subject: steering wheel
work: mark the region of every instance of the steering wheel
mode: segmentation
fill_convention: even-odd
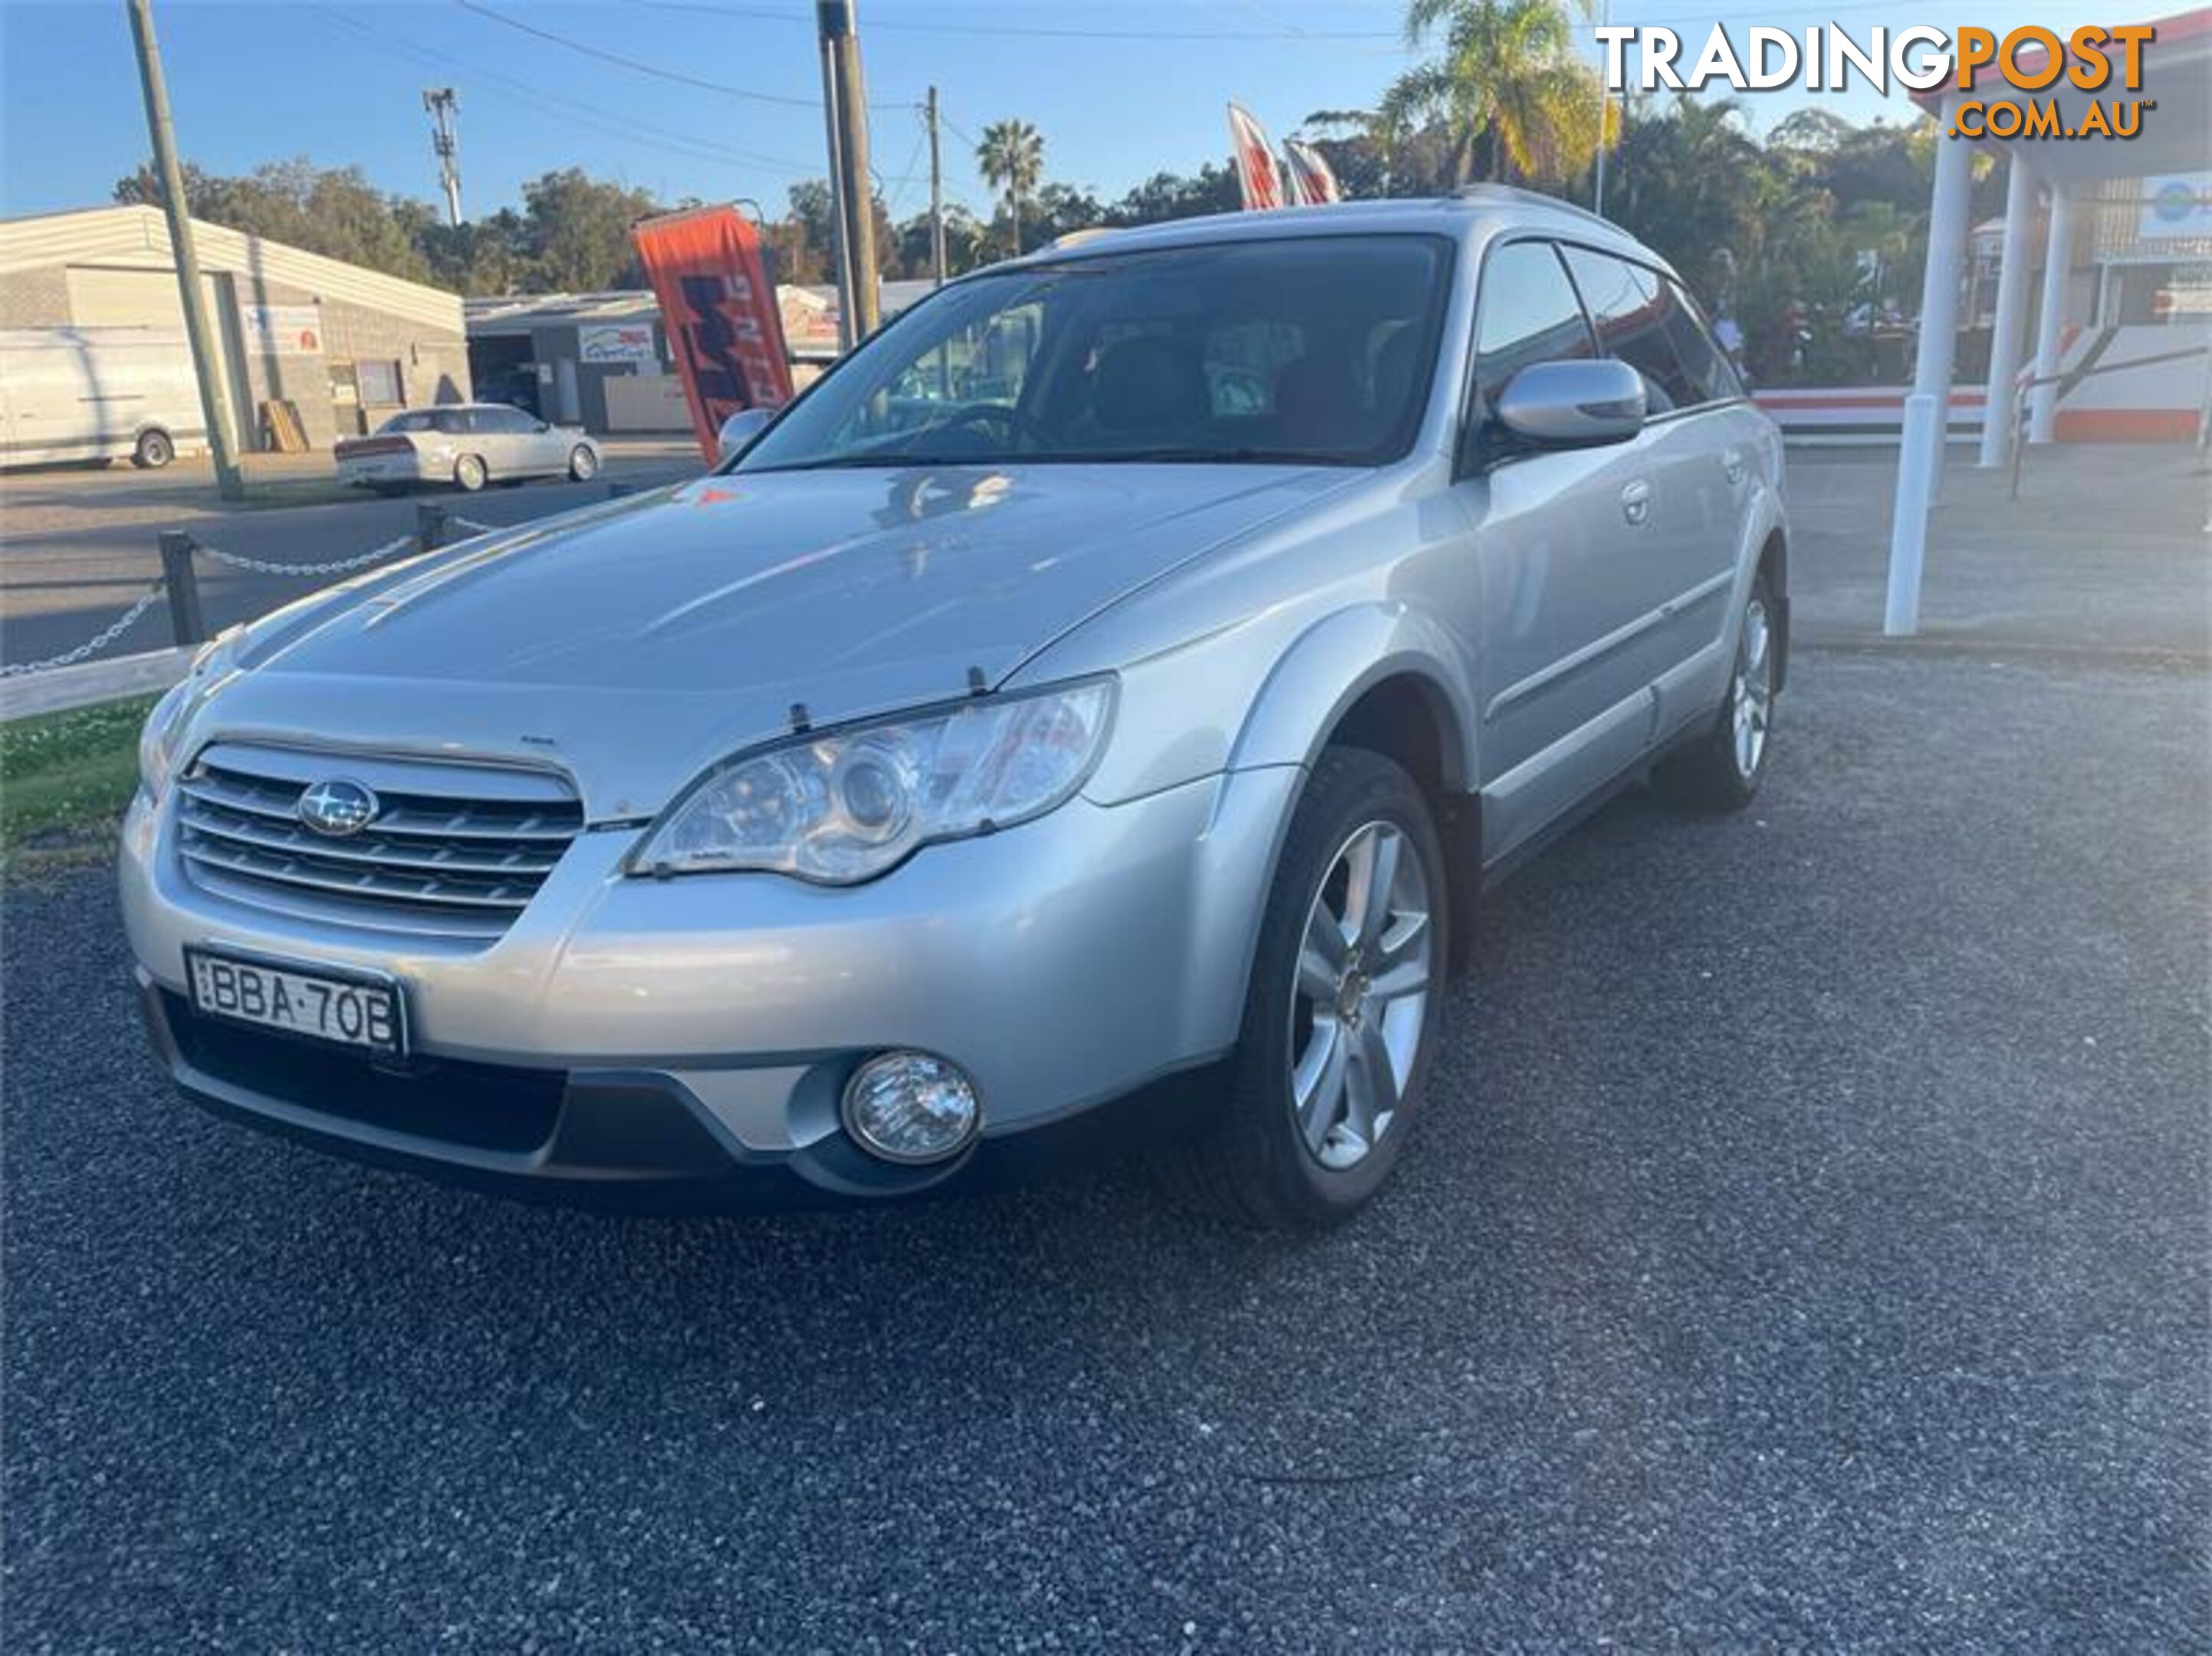
[[[1010,438],[1030,437],[1041,446],[1049,446],[1050,434],[1034,418],[1012,404],[975,403],[967,405],[939,424],[937,429],[942,431],[996,422],[1004,425]]]

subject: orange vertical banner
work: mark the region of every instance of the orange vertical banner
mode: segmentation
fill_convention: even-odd
[[[665,331],[683,381],[697,440],[709,464],[715,459],[720,427],[732,413],[752,407],[779,407],[794,394],[775,292],[768,279],[755,227],[734,209],[725,205],[653,217],[633,226],[632,237],[659,302]]]

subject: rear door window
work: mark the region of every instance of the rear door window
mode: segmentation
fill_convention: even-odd
[[[1691,296],[1677,283],[1668,282],[1664,285],[1671,302],[1668,310],[1667,333],[1688,384],[1700,403],[1731,400],[1743,396],[1743,389],[1730,360],[1715,340],[1711,328]]]

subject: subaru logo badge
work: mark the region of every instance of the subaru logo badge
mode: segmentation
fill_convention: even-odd
[[[359,832],[376,817],[380,805],[376,795],[364,785],[347,779],[332,779],[318,783],[301,796],[296,807],[297,817],[311,830],[329,837],[346,837]]]

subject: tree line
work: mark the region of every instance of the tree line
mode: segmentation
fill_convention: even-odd
[[[1589,203],[1599,151],[1607,153],[1606,215],[1664,254],[1742,334],[1748,365],[1761,379],[1869,378],[1885,326],[1893,333],[1918,293],[1936,124],[1856,125],[1818,107],[1798,112],[1759,138],[1735,99],[1604,97],[1594,70],[1575,53],[1567,0],[1409,0],[1407,38],[1429,54],[1380,90],[1371,108],[1313,112],[1297,130],[1325,155],[1351,199],[1435,195],[1479,179],[1501,179]],[[521,203],[453,227],[426,201],[377,191],[358,167],[324,168],[297,158],[229,179],[185,169],[189,209],[204,219],[471,296],[643,287],[629,229],[640,217],[688,206],[568,167],[524,185]],[[1237,176],[1225,157],[1188,173],[1161,171],[1115,198],[1048,175],[1046,135],[1012,116],[986,126],[974,159],[995,197],[986,217],[954,204],[945,214],[949,272],[957,274],[1079,229],[1127,227],[1238,208]],[[774,278],[801,284],[830,280],[832,214],[827,182],[799,182],[762,230]],[[890,280],[931,274],[927,212],[895,217],[879,193],[875,201],[879,275]],[[118,182],[118,200],[158,203],[156,181],[146,168]],[[1978,176],[1975,216],[1996,210],[2003,180]]]

